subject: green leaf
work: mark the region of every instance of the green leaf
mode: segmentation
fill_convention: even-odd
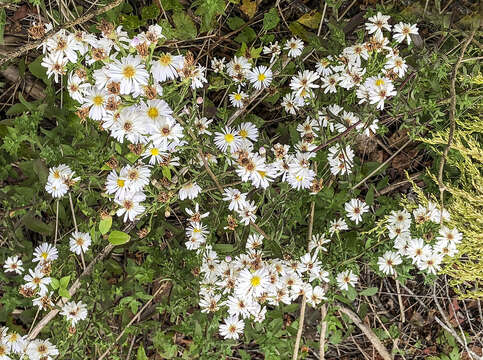
[[[34,171],[37,175],[41,183],[46,183],[48,177],[49,171],[48,169],[42,161],[41,159],[35,159],[33,162],[33,169]]]
[[[321,17],[321,13],[315,10],[313,10],[310,12],[305,14],[297,20],[300,24],[304,25],[312,29],[318,29],[320,23]]]
[[[293,22],[289,24],[289,28],[293,35],[294,35],[301,38],[302,40],[306,41],[310,40],[309,39],[313,33],[306,31],[306,29],[300,24],[299,23],[294,21],[295,22]]]
[[[46,72],[46,68],[41,65],[42,59],[43,59],[43,55],[41,55],[38,57],[32,62],[28,65],[28,68],[31,74],[35,76],[35,77],[44,81],[45,83],[48,82],[48,78]]]
[[[152,5],[144,7],[141,10],[141,16],[143,20],[156,19],[160,14],[160,10],[158,6],[154,4],[152,4]]]
[[[110,216],[108,216],[106,217],[100,221],[99,226],[99,230],[102,235],[105,235],[110,229],[112,225],[112,217]]]
[[[261,53],[263,49],[263,47],[258,47],[260,48],[251,48],[250,51],[250,55],[252,59],[256,59],[259,58]]]
[[[375,295],[378,291],[378,288],[376,287],[370,287],[365,289],[359,293],[362,296],[371,296]]]
[[[129,30],[134,30],[142,26],[145,22],[145,20],[140,20],[138,16],[132,15],[125,15],[123,20],[122,23],[123,27],[124,27]]]
[[[68,290],[64,288],[59,288],[58,293],[60,296],[65,298],[69,299],[71,296]]]
[[[69,283],[70,279],[70,275],[68,276],[62,277],[60,280],[60,287],[66,289],[67,289],[67,287]]]
[[[367,193],[365,199],[366,204],[370,206],[372,206],[374,202],[374,194],[375,190],[374,185],[371,184],[371,185],[368,192]]]
[[[28,109],[24,104],[20,103],[13,104],[6,112],[7,115],[15,115],[20,114],[28,110]]]
[[[136,360],[148,360],[148,358],[145,352],[144,348],[142,344],[141,343],[138,349],[137,354]]]
[[[161,3],[165,11],[171,10],[180,11],[178,10],[183,10],[183,5],[178,1],[180,0],[161,0]],[[163,29],[164,31],[164,26]]]
[[[171,172],[169,166],[162,166],[162,173],[164,177],[171,181]]]
[[[55,290],[59,288],[60,286],[59,280],[55,278],[51,278],[51,282],[50,284],[52,288],[53,289]]]
[[[226,22],[230,30],[236,30],[242,27],[245,23],[245,21],[241,18],[237,16],[233,16],[235,17],[229,17]]]
[[[241,43],[245,42],[246,43],[250,42],[256,39],[256,33],[253,28],[249,27],[246,27],[246,28],[242,30],[238,36],[236,36],[234,40],[237,42]]]
[[[183,12],[178,12],[173,15],[173,21],[175,25],[176,29],[176,33],[177,37],[181,40],[185,40],[194,39],[197,35],[197,30],[195,25],[191,18],[187,14]]]
[[[280,20],[279,15],[278,17],[278,12],[275,8],[271,8],[268,12],[264,14],[263,23],[263,29],[267,31],[273,29],[279,24]]]
[[[110,233],[108,239],[111,244],[116,245],[121,245],[127,243],[130,239],[130,235],[126,233],[121,231],[115,230]]]
[[[348,288],[347,292],[347,296],[349,300],[354,301],[357,297],[357,292],[354,287],[353,287],[349,285]]]
[[[54,230],[53,225],[51,224],[47,224],[42,221],[39,219],[31,215],[27,214],[22,218],[22,222],[29,230],[45,235],[52,235]]]
[[[131,152],[129,153],[125,156],[128,161],[132,163],[132,164],[136,162],[139,157],[139,156]]]
[[[201,27],[200,32],[205,32],[210,30],[213,26],[214,21],[216,16],[224,14],[225,4],[225,0],[199,0],[194,3],[197,7],[195,11],[195,15],[201,16],[202,20],[202,24]]]
[[[115,148],[116,152],[120,155],[122,154],[122,150],[121,146],[117,141],[115,144]]]
[[[213,247],[215,250],[216,251],[222,253],[229,253],[233,252],[235,248],[233,244],[214,244]]]

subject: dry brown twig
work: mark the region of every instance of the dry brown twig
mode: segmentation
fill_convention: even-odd
[[[379,339],[371,329],[371,328],[364,324],[356,313],[339,303],[338,311],[348,316],[352,321],[366,336],[374,347],[382,357],[385,360],[392,360],[394,359]]]
[[[464,347],[468,354],[474,359],[482,360],[482,358],[473,351],[467,347],[466,342],[461,339],[461,338],[452,327],[443,322],[438,316],[434,316],[434,320],[443,328],[454,337],[459,344]],[[411,295],[425,310],[429,311],[431,310],[413,291],[403,284],[399,284]],[[444,319],[445,315],[440,306],[436,295],[433,290],[432,298],[437,306],[439,311]]]
[[[71,297],[77,292],[81,285],[81,280],[82,278],[90,275],[94,269],[94,266],[108,256],[115,246],[112,244],[108,244],[91,262],[76,280],[70,288],[69,293]],[[42,329],[60,312],[60,308],[65,304],[67,299],[61,298],[56,304],[56,308],[52,309],[35,327],[29,335],[27,339],[31,340],[35,339]],[[136,223],[132,223],[123,228],[124,232],[130,232],[134,227]]]
[[[64,29],[70,28],[84,23],[90,20],[95,17],[100,15],[116,7],[121,4],[123,0],[116,0],[103,7],[87,13],[72,21],[66,23],[62,25],[56,27],[50,31],[42,38],[33,42],[24,45],[15,50],[5,54],[2,54],[0,60],[0,66],[9,61],[21,56],[29,51],[38,47],[45,41],[55,35],[59,30]]]
[[[303,332],[303,328],[305,317],[306,300],[306,296],[304,293],[302,300],[301,306],[299,323],[293,355],[292,359],[295,360],[297,359],[300,345],[301,337]],[[315,210],[315,202],[312,200],[311,205],[309,224],[308,231],[308,240],[309,242],[312,236]]]
[[[115,340],[108,348],[99,358],[99,360],[101,360],[105,358],[109,353],[112,347],[113,346],[117,343],[124,334],[129,327],[140,317],[143,312],[151,303],[156,297],[159,293],[165,289],[165,286],[160,286],[155,292],[149,300],[141,307],[135,315],[125,327]],[[162,282],[170,281],[172,279],[163,279]]]

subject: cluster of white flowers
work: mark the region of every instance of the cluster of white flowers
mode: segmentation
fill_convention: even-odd
[[[74,178],[74,171],[71,170],[70,167],[64,164],[58,165],[60,166],[50,168],[48,177],[47,182],[45,186],[45,190],[55,198],[60,198],[64,196],[68,191],[72,185],[76,183],[80,178],[78,177]]]
[[[208,232],[205,226],[201,225],[200,219],[207,217],[209,213],[201,214],[197,203],[194,210],[187,210],[190,224],[186,231],[190,240],[187,244],[188,248],[198,250],[202,255],[200,298],[200,306],[203,312],[216,312],[226,308],[228,314],[220,328],[220,335],[228,339],[238,339],[244,328],[246,320],[251,319],[257,322],[263,321],[267,310],[267,306],[274,307],[281,303],[290,304],[294,302],[301,296],[305,296],[308,303],[315,308],[325,299],[326,288],[330,282],[329,274],[322,266],[322,253],[327,251],[326,245],[331,241],[323,234],[314,235],[308,245],[308,251],[298,260],[264,259],[262,251],[264,236],[251,233],[247,238],[245,252],[233,258],[229,256],[221,260],[209,244],[202,248],[198,245],[204,243]],[[346,216],[357,224],[362,220],[362,214],[369,212],[369,207],[360,199],[353,199],[345,204]],[[229,210],[236,211],[246,206],[246,195],[235,189],[225,189],[224,200],[229,201]],[[358,276],[348,269],[336,275],[335,281],[339,290],[346,290],[357,283]],[[344,220],[338,219],[346,225],[333,231],[329,229],[331,234],[348,228]],[[196,247],[190,244],[197,243]]]
[[[440,266],[445,256],[453,257],[457,252],[457,244],[461,242],[462,238],[462,234],[456,229],[450,229],[443,224],[450,219],[450,215],[444,208],[442,212],[435,203],[429,202],[426,207],[421,205],[411,213],[406,210],[392,211],[388,219],[387,229],[390,238],[394,240],[394,247],[397,251],[387,251],[383,256],[378,259],[379,268],[384,274],[395,275],[396,273],[394,266],[401,264],[405,257],[420,270],[435,274],[440,270]],[[432,236],[432,232],[437,232],[439,236]]]
[[[29,340],[26,335],[22,336],[15,331],[11,331],[6,327],[0,327],[0,360],[10,360],[12,355],[16,355],[22,359],[27,358],[30,360],[51,360],[55,358],[59,355],[58,349],[48,339],[44,340],[37,339],[35,340]]]
[[[178,155],[192,141],[186,135],[195,133],[208,149],[213,143],[221,154],[199,153],[194,165],[217,164],[217,157],[223,158],[225,167],[233,167],[242,182],[249,182],[253,187],[265,189],[278,178],[296,190],[309,189],[315,194],[322,185],[311,165],[318,144],[332,132],[343,133],[351,128],[370,137],[378,128],[378,120],[357,115],[334,103],[322,109],[314,105],[317,97],[352,89],[360,104],[367,103],[383,111],[385,101],[396,94],[394,82],[405,75],[407,68],[395,45],[417,33],[415,25],[398,24],[394,28],[393,47],[382,31],[390,31],[389,18],[379,13],[365,24],[369,34],[374,34],[368,41],[345,48],[338,56],[319,59],[311,71],[305,63],[290,80],[290,92],[283,96],[281,104],[287,113],[296,115],[303,110],[305,120],[296,127],[301,140],[293,146],[277,143],[270,147],[271,153],[259,141],[259,130],[253,123],[246,121],[236,124],[223,124],[212,132],[208,129],[214,120],[196,115],[202,98],[180,110],[170,106],[163,95],[163,86],[174,84],[177,88],[188,87],[195,91],[206,83],[205,68],[195,64],[192,54],[180,55],[155,51],[164,37],[160,25],[151,25],[148,30],[131,38],[121,29],[104,24],[100,37],[81,31],[73,33],[63,30],[42,45],[45,55],[43,65],[56,82],[66,75],[70,97],[78,102],[78,116],[94,120],[119,143],[129,142],[131,151],[138,155],[137,163],[119,168],[114,165],[106,180],[106,193],[112,196],[119,216],[125,221],[133,221],[145,213],[146,187],[156,166],[173,167],[181,165]],[[252,234],[247,238],[246,253],[220,260],[207,241],[209,230],[202,222],[210,213],[201,213],[197,202],[193,209],[186,209],[189,219],[186,231],[186,247],[203,255],[200,306],[204,312],[214,312],[226,307],[229,315],[220,327],[220,334],[227,338],[237,339],[244,329],[244,319],[264,320],[267,305],[290,304],[303,294],[314,308],[324,299],[325,289],[329,284],[329,273],[322,268],[321,255],[330,240],[323,235],[315,235],[309,245],[309,251],[298,260],[264,259],[261,251],[263,236]],[[232,107],[239,108],[247,106],[251,95],[269,88],[278,75],[271,67],[283,56],[298,60],[304,49],[303,40],[292,38],[282,45],[271,43],[263,48],[263,54],[271,57],[268,64],[258,64],[243,56],[235,56],[225,65],[225,59],[211,59],[212,71],[232,81],[227,95]],[[247,194],[230,187],[224,189],[223,200],[228,202],[228,209],[235,212],[243,225],[255,224],[257,207]],[[336,143],[328,149],[328,164],[333,175],[351,174],[355,155],[350,146]],[[61,167],[52,169],[46,189],[55,197],[62,197],[67,191],[73,175]],[[179,200],[195,200],[202,190],[194,179],[181,179],[189,169],[177,175]],[[353,199],[345,204],[346,217],[358,225],[369,208],[362,200]],[[72,302],[65,305],[62,312],[73,325],[88,315],[84,304]],[[26,286],[38,290],[40,295],[49,297],[47,286],[51,280],[40,272],[31,273]],[[350,268],[334,276],[338,289],[345,290],[357,283],[358,277]],[[70,247],[77,254],[87,251],[91,240],[88,234],[77,232],[72,235]],[[327,233],[332,236],[350,228],[343,217],[331,221]],[[22,260],[12,258],[4,265],[18,273],[22,267]],[[226,228],[233,230],[238,225],[230,215],[231,220]],[[386,255],[395,265],[398,260]],[[54,255],[46,252],[51,262]]]
[[[195,64],[192,55],[175,55],[165,52],[154,54],[163,37],[160,25],[151,25],[147,30],[131,38],[121,29],[104,24],[100,37],[81,31],[73,33],[63,30],[48,40],[43,47],[45,55],[43,65],[57,82],[62,75],[68,76],[68,91],[72,98],[79,102],[78,116],[100,122],[103,129],[108,130],[113,138],[122,143],[126,140],[140,147],[140,158],[137,164],[124,167],[118,173],[115,169],[109,174],[106,184],[107,194],[114,194],[114,202],[118,205],[117,216],[124,216],[124,221],[132,221],[143,214],[145,208],[141,203],[147,199],[142,189],[150,182],[151,166],[179,166],[179,158],[173,155],[189,143],[179,122],[181,117],[193,113],[187,108],[177,115],[163,97],[163,87],[166,82],[184,81],[194,90],[206,83],[205,68]],[[378,129],[377,119],[361,121],[358,116],[333,103],[309,117],[297,127],[301,140],[293,146],[294,152],[290,153],[290,145],[277,144],[272,147],[274,156],[270,160],[263,145],[254,150],[258,139],[258,129],[252,122],[244,122],[235,127],[223,126],[213,134],[213,142],[223,154],[228,164],[236,166],[236,172],[243,182],[250,182],[255,188],[266,188],[279,177],[297,190],[310,188],[317,182],[316,174],[311,168],[311,159],[315,157],[316,143],[325,129],[342,133],[355,124],[358,132],[370,135]],[[319,93],[335,93],[339,87],[347,90],[354,89],[361,103],[366,101],[383,110],[385,99],[396,94],[393,81],[405,74],[407,67],[395,47],[390,46],[389,39],[384,36],[383,30],[390,31],[389,17],[378,14],[365,25],[372,36],[369,41],[345,48],[339,56],[321,59],[313,70],[302,70],[290,80],[290,92],[283,97],[282,104],[287,112],[294,114],[302,107],[311,106]],[[286,56],[294,59],[301,56],[305,45],[300,39],[292,38],[282,46],[276,42],[264,47],[263,54],[271,56],[269,64],[255,66],[253,61],[243,56],[235,56],[225,66],[225,59],[212,59],[212,70],[216,73],[226,74],[237,90],[228,96],[233,107],[243,107],[252,92],[270,87],[275,75],[270,69],[286,50]],[[329,148],[328,161],[333,175],[351,174],[354,153],[350,147],[337,144]],[[202,189],[195,182],[189,181],[179,189],[179,199],[194,199]],[[238,209],[243,223],[247,224],[255,219],[256,206],[245,200]],[[416,27],[398,24],[393,35],[396,43],[418,32]],[[380,53],[384,53],[386,61],[380,66],[381,74],[369,76],[366,66]],[[199,135],[210,136],[209,126],[212,120],[195,117],[193,124]],[[216,156],[206,153],[206,160],[216,163]],[[54,193],[65,193],[65,186],[56,185],[61,188]]]
[[[40,310],[49,311],[56,306],[53,300],[54,292],[48,289],[52,282],[50,275],[53,263],[58,257],[58,251],[56,247],[51,244],[45,242],[34,249],[32,262],[37,264],[33,269],[29,267],[28,272],[23,278],[25,283],[20,286],[19,292],[24,296],[32,299],[32,304]],[[56,347],[47,340],[41,340],[37,339],[31,340],[25,335],[21,336],[17,332],[11,331],[4,327],[0,329],[0,359],[5,360],[10,359],[10,355],[16,354],[23,358],[26,356],[31,360],[37,360],[52,359],[59,353]],[[66,302],[61,309],[61,313],[73,328],[78,321],[86,319],[87,315],[87,306],[81,302]],[[18,255],[7,258],[3,266],[6,273],[13,273],[19,275],[24,273],[24,264]],[[88,234],[78,233],[74,233],[73,238],[82,237],[87,242],[82,245],[76,244],[74,247],[71,242],[71,251],[75,248],[84,246],[84,252],[87,248],[91,238]]]
[[[200,271],[202,275],[199,304],[203,312],[216,312],[223,309],[227,311],[228,315],[220,326],[220,335],[228,339],[238,339],[244,328],[244,321],[250,319],[260,323],[265,319],[267,305],[273,307],[282,303],[290,304],[297,300],[300,296],[305,295],[308,303],[315,307],[325,298],[325,291],[321,285],[329,282],[329,273],[323,269],[318,255],[327,241],[323,235],[315,235],[311,241],[312,249],[298,260],[263,259],[262,253],[263,241],[263,236],[256,234],[250,234],[246,242],[246,251],[232,259],[230,256],[220,260],[217,253],[208,245],[204,248],[202,265]]]
[[[133,221],[136,217],[145,211],[145,207],[141,203],[147,198],[143,191],[144,187],[149,184],[149,181],[151,172],[148,166],[138,165],[135,166],[127,165],[122,168],[118,174],[116,170],[112,170],[107,177],[106,184],[106,192],[109,194],[114,194],[114,201],[119,207],[116,213],[119,216],[124,215],[124,221],[128,220]]]

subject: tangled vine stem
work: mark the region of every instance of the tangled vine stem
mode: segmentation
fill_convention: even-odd
[[[447,144],[443,152],[440,164],[438,175],[438,184],[440,192],[440,200],[441,212],[443,211],[444,197],[445,186],[443,182],[443,172],[449,150],[453,141],[455,128],[456,124],[456,89],[455,91],[456,84],[456,80],[457,72],[463,60],[464,55],[469,44],[473,39],[477,30],[478,30],[481,22],[479,17],[477,23],[472,32],[463,45],[461,51],[460,55],[453,69],[451,78],[450,89],[450,109],[449,114],[450,126]],[[442,215],[440,218],[442,224],[443,219]]]
[[[55,35],[58,31],[76,26],[84,23],[99,15],[103,14],[108,11],[120,5],[124,0],[116,0],[111,3],[101,8],[88,12],[77,19],[56,27],[51,30],[42,38],[30,43],[28,43],[15,50],[5,54],[2,54],[2,58],[0,60],[0,66],[9,61],[21,56],[29,51],[39,47],[42,43],[50,38]]]

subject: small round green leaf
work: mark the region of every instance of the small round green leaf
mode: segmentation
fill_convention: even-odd
[[[121,231],[115,230],[110,233],[108,239],[111,244],[116,245],[121,245],[127,243],[130,239],[130,235],[126,233]]]

